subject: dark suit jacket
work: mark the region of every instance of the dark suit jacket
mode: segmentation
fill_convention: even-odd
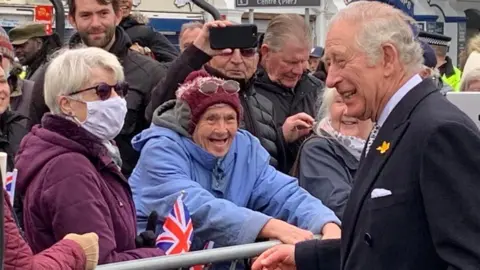
[[[404,97],[391,113],[381,128],[367,156],[361,163],[344,215],[341,253],[342,257],[342,269],[389,270],[402,269],[415,270],[438,269],[480,269],[480,164],[480,132],[471,119],[443,97],[430,80],[424,80]],[[380,188],[390,190],[393,195],[371,199],[372,190]],[[382,154],[378,149],[384,142],[390,144],[388,150]]]
[[[424,80],[401,100],[384,123],[366,158],[361,161],[344,215],[342,232],[341,255],[341,270],[405,270],[480,269],[480,132],[471,120],[437,91],[431,80]],[[392,195],[371,199],[371,192],[376,189],[383,188],[391,191]],[[322,254],[320,250],[310,249],[310,261]],[[390,144],[383,154],[377,149],[383,142]],[[317,265],[297,269],[322,269],[320,259]],[[295,258],[305,258],[306,254]]]

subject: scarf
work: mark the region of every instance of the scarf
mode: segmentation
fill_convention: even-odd
[[[117,146],[113,144],[109,141],[104,141],[103,143],[106,148],[108,152],[108,154],[112,159],[115,164],[120,169],[121,169],[122,163],[122,158],[121,160],[120,152]]]
[[[322,130],[327,133],[341,145],[346,149],[358,160],[360,160],[361,154],[366,144],[366,140],[353,136],[349,136],[342,134],[333,128],[330,118],[323,118],[317,125],[314,132],[318,135],[322,133]]]

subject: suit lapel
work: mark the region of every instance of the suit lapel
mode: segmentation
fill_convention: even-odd
[[[377,179],[379,174],[400,141],[403,135],[408,128],[410,115],[420,101],[429,95],[435,92],[436,88],[431,80],[427,79],[408,92],[406,96],[400,101],[388,117],[386,121],[381,128],[366,157],[361,160],[359,169],[356,174],[353,188],[343,217],[342,252],[342,265],[345,265],[353,240],[353,236],[358,219],[366,197],[370,195],[370,189]]]

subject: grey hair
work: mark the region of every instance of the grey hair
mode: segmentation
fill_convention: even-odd
[[[305,23],[304,18],[297,14],[282,14],[276,16],[270,21],[268,25],[263,39],[263,43],[269,46],[272,50],[277,52],[281,50],[285,43],[289,39],[294,39],[303,44],[307,44],[310,48],[312,45],[312,34],[309,25]]]
[[[184,24],[181,26],[181,30],[179,36],[181,38],[185,31],[190,30],[198,29],[202,29],[204,24],[202,22],[196,21],[192,21],[194,22],[189,22]]]
[[[319,121],[330,116],[330,108],[333,103],[335,98],[335,94],[337,93],[335,88],[331,88],[325,87],[324,91],[322,96],[318,98],[321,99],[321,105],[317,113],[317,115],[316,120]]]
[[[61,96],[67,96],[89,85],[91,81],[93,69],[100,68],[113,73],[113,76],[116,81],[124,81],[124,75],[123,68],[116,56],[102,49],[94,47],[83,47],[85,48],[67,49],[62,49],[56,52],[54,57],[48,65],[45,76],[44,89],[44,93],[45,103],[53,114],[61,114],[57,98]]]
[[[463,75],[464,76],[462,79],[462,83],[460,87],[460,91],[468,91],[469,84],[470,84],[473,82],[480,81],[480,68],[477,68],[470,71]]]
[[[372,65],[376,63],[381,55],[381,46],[386,43],[390,43],[397,49],[400,61],[408,72],[418,72],[423,67],[423,51],[419,42],[416,41],[412,28],[409,24],[413,25],[414,20],[402,11],[387,4],[381,3],[374,1],[360,1],[349,4],[346,8],[339,11],[331,20],[330,29],[336,22],[345,20],[353,23],[350,25],[356,25],[360,26],[356,38],[357,46],[366,53],[369,58]]]

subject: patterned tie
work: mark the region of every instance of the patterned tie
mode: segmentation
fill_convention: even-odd
[[[370,134],[367,144],[365,154],[366,157],[375,139],[378,134],[380,127],[379,125],[375,124]]]

